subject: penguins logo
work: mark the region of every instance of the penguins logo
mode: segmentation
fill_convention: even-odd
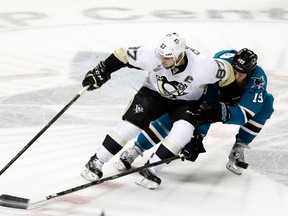
[[[176,81],[168,81],[166,77],[164,76],[160,76],[156,75],[157,83],[158,88],[161,95],[167,98],[172,99],[177,98],[177,96],[182,96],[186,94],[188,94],[184,92],[188,85],[180,83]]]

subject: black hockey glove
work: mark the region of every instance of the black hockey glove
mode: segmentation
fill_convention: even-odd
[[[189,143],[185,145],[185,146],[181,152],[184,155],[185,159],[194,162],[198,157],[199,153],[203,153],[206,152],[205,147],[204,149],[203,142],[202,144],[203,139],[202,135],[196,133]]]
[[[196,125],[209,124],[216,122],[220,122],[224,123],[230,120],[230,112],[228,108],[224,103],[220,102],[221,103],[208,104],[206,101],[202,102],[201,103],[197,109],[193,108],[187,110],[186,113],[190,115],[191,115],[191,121],[190,121],[194,126]]]
[[[219,101],[231,106],[232,105],[238,104],[240,102],[240,98],[243,92],[242,92],[236,83],[236,81],[233,82],[226,86],[220,87],[220,85],[218,91],[219,97]]]
[[[100,88],[103,84],[107,82],[111,77],[110,73],[106,72],[106,67],[104,61],[101,61],[94,69],[87,72],[83,81],[82,80],[82,85],[83,87],[87,86],[91,86],[86,90],[91,91]]]

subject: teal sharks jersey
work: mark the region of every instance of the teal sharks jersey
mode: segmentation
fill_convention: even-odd
[[[267,77],[264,71],[260,66],[256,66],[256,67],[249,76],[248,82],[245,85],[243,94],[241,96],[240,101],[238,105],[229,107],[230,112],[232,117],[230,121],[226,123],[232,124],[243,125],[257,113],[266,108],[265,107],[266,99],[270,104],[269,100],[273,100],[270,97],[274,98],[269,94],[268,94],[266,90],[267,86]],[[231,63],[233,57],[237,51],[235,50],[226,50],[218,52],[214,55],[214,58],[218,58],[223,59]],[[267,110],[270,116],[272,111]]]

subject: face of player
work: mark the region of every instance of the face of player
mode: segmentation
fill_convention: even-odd
[[[240,73],[235,70],[234,69],[235,78],[236,82],[240,83],[244,81],[247,76],[247,74]]]
[[[161,56],[160,59],[161,57],[161,63],[165,69],[169,69],[173,67],[175,63],[173,57],[165,57]]]

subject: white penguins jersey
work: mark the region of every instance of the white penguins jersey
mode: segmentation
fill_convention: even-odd
[[[125,50],[122,48],[115,51],[114,54],[117,58],[126,64],[127,63],[135,67],[148,71],[148,76],[142,85],[158,92],[164,97],[175,100],[198,100],[202,95],[207,84],[214,83],[221,80],[221,86],[225,86],[234,81],[234,73],[231,65],[227,62],[225,60],[209,58],[201,54],[197,51],[187,47],[185,51],[188,61],[187,65],[184,71],[173,74],[173,70],[169,69],[165,69],[162,65],[159,57],[157,57],[156,46],[142,46],[138,47],[132,47]]]

